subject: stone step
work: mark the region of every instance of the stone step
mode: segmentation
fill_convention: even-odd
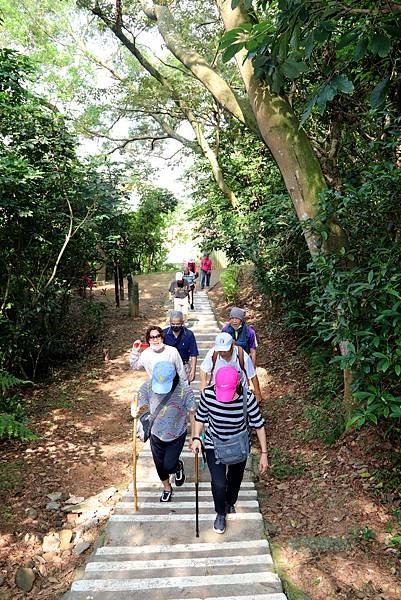
[[[147,522],[152,523],[156,523],[160,522],[166,524],[170,522],[182,522],[193,521],[194,517],[193,513],[187,514],[181,512],[179,513],[157,514],[143,514],[137,513],[126,515],[118,515],[114,514],[110,516],[109,521],[111,523],[143,523]],[[258,512],[240,512],[238,513],[229,515],[229,520],[240,521],[238,520],[253,521],[262,521],[262,515]],[[199,514],[199,521],[205,521],[209,523],[213,523],[215,516],[214,512],[211,514]]]
[[[164,514],[157,522],[152,515],[148,515],[149,520],[123,521],[109,518],[105,531],[105,543],[109,546],[141,545],[153,541],[157,543],[163,542],[168,544],[183,543],[194,543],[196,540],[201,543],[209,543],[213,541],[217,547],[222,541],[227,542],[246,541],[264,538],[263,520],[256,517],[259,513],[251,513],[254,519],[232,519],[231,514],[227,522],[227,527],[223,537],[213,531],[214,514],[200,515],[199,524],[199,539],[195,535],[195,514],[185,516],[188,520],[184,521],[174,520],[166,520]],[[129,514],[128,518],[135,516]],[[124,515],[114,515],[120,517]]]
[[[116,507],[105,528],[103,543],[88,560],[83,578],[74,582],[63,600],[286,600],[279,577],[273,571],[273,563],[268,543],[265,538],[263,520],[259,508],[250,459],[246,467],[236,507],[237,513],[228,515],[226,531],[223,537],[213,530],[215,515],[209,472],[201,460],[199,491],[199,538],[195,535],[195,486],[193,482],[195,462],[193,453],[188,450],[189,434],[181,456],[185,463],[186,483],[178,489],[174,484],[174,476],[170,477],[174,489],[171,503],[159,503],[162,486],[155,469],[149,443],[141,447],[137,460],[138,511],[135,510],[131,484]],[[220,328],[205,291],[195,294],[195,309],[188,314],[188,326],[195,334],[200,352],[196,373],[196,379],[192,384],[195,396],[199,400],[200,365],[204,357],[213,345]]]
[[[194,494],[194,484],[192,484],[190,488],[183,490],[183,487],[179,488],[175,488],[176,497],[181,499],[192,498]],[[241,489],[239,495],[238,500],[248,500],[252,498],[257,499],[257,490],[245,490]],[[158,500],[160,493],[160,489],[151,491],[140,490],[141,499],[146,498],[151,498],[155,500]],[[210,497],[211,495],[210,484],[209,489],[205,490],[200,489],[198,493],[200,497]],[[128,502],[133,500],[133,496],[127,492],[121,497]]]
[[[195,556],[206,552],[208,556],[220,555],[223,551],[225,555],[244,553],[248,554],[254,552],[260,553],[261,552],[269,553],[269,545],[266,539],[256,539],[258,540],[228,542],[212,543],[174,544],[160,544],[137,546],[103,546],[95,551],[96,558],[103,557],[107,558],[125,556],[131,557],[137,555],[141,557],[146,556],[155,555],[159,556],[178,555]]]
[[[199,573],[204,569],[208,569],[208,574],[221,574],[228,568],[235,567],[237,574],[242,567],[245,571],[254,570],[257,565],[260,570],[272,571],[273,563],[270,554],[259,554],[257,555],[239,555],[189,558],[178,558],[143,560],[128,560],[102,561],[94,560],[88,563],[85,570],[86,576],[91,577],[96,573],[96,577],[106,574],[108,578],[112,572],[112,577],[131,576],[126,572],[139,571],[143,571],[145,576],[151,577],[166,576],[170,575],[166,571],[172,572],[171,574],[189,575]]]
[[[72,586],[72,591],[91,592],[101,591],[106,592],[133,592],[132,598],[151,598],[158,600],[179,597],[185,589],[191,588],[202,597],[206,588],[209,594],[220,594],[222,590],[235,595],[248,593],[251,584],[253,591],[261,593],[282,591],[280,580],[277,575],[269,571],[259,572],[252,572],[234,573],[219,575],[210,575],[204,574],[187,576],[134,579],[86,579],[74,582]],[[153,595],[148,593],[153,591]]]
[[[176,494],[173,495],[171,502],[167,503],[148,501],[141,498],[138,504],[138,508],[142,514],[146,514],[145,511],[174,511],[174,512],[178,511],[182,514],[193,514],[195,509],[195,491],[194,491],[192,500],[186,501],[178,500]],[[250,509],[259,511],[259,503],[255,500],[246,500],[242,501],[238,501],[236,505],[237,512],[243,512],[250,511]],[[129,501],[117,503],[114,510],[114,514],[120,514],[122,511],[125,514],[134,513],[134,509],[133,502],[127,502]],[[198,504],[199,508],[203,513],[210,512],[214,513],[214,501],[209,501],[199,500]]]
[[[150,490],[160,489],[160,480],[158,483],[152,482],[137,482],[137,489],[141,489]],[[248,489],[254,490],[255,488],[254,482],[250,480],[251,481],[243,481],[241,485],[241,490]],[[183,492],[195,489],[194,488],[194,484],[186,482],[178,489]],[[199,484],[199,490],[206,489],[210,490],[210,483],[201,481]],[[129,484],[128,489],[132,491],[132,484]]]

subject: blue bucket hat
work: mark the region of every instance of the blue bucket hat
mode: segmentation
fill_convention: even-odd
[[[169,362],[163,361],[155,364],[152,376],[151,385],[153,391],[158,394],[166,394],[171,390],[174,378],[176,374],[176,369],[174,365]]]

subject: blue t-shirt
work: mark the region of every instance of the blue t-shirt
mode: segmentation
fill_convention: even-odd
[[[183,327],[178,337],[175,337],[174,333],[170,326],[164,329],[165,336],[164,343],[169,346],[175,347],[180,355],[183,362],[188,362],[191,357],[199,355],[197,344],[193,332],[185,327]]]

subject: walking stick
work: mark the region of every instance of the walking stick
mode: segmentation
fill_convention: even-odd
[[[196,449],[195,454],[195,487],[196,521],[196,536],[198,539],[199,535],[199,449]]]
[[[133,467],[132,478],[133,488],[134,508],[135,512],[138,511],[137,481],[136,480],[137,454],[137,418],[138,396],[138,392],[135,392],[133,400],[131,406],[131,412],[134,416],[133,428],[132,439],[132,453]]]

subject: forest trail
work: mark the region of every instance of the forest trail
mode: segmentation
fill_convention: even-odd
[[[108,521],[102,545],[96,549],[88,561],[83,578],[74,582],[64,600],[110,600],[117,597],[142,600],[192,599],[285,600],[279,577],[275,574],[268,543],[264,535],[263,519],[259,509],[250,460],[247,467],[235,515],[230,515],[225,536],[220,536],[212,531],[212,525],[215,516],[207,468],[201,472],[200,497],[200,538],[195,538],[194,497],[194,460],[186,445],[181,455],[185,462],[187,479],[183,488],[175,488],[171,504],[159,503],[160,485],[154,467],[148,442],[139,453],[137,474],[138,480],[139,511],[135,513],[132,492],[127,490]],[[199,291],[195,296],[195,311],[189,314],[189,324],[197,339],[200,353],[196,377],[193,386],[199,396],[199,363],[212,345],[219,328],[206,293]]]

